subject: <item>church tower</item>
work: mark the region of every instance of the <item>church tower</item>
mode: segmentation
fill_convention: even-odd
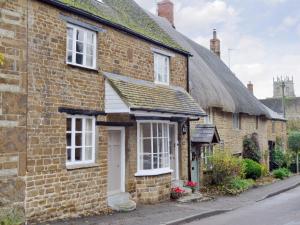
[[[273,77],[273,98],[281,98],[282,96],[282,92],[284,86],[284,93],[285,97],[296,97],[294,87],[294,85],[293,76],[291,80],[288,76],[286,77],[277,77],[276,81]]]

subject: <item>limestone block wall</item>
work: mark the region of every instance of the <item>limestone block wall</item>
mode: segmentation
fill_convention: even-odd
[[[0,191],[0,211],[4,212],[5,208],[17,207],[22,209],[23,207],[25,184],[24,177],[26,170],[26,128],[27,76],[27,62],[26,60],[27,50],[26,46],[27,42],[27,35],[26,30],[27,22],[26,1],[22,0],[8,1],[0,0],[0,52],[4,57],[4,63],[0,68]]]

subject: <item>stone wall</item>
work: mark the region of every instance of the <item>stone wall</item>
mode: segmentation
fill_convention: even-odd
[[[24,177],[26,170],[26,121],[27,71],[27,64],[26,59],[27,51],[26,44],[27,36],[26,31],[27,19],[26,8],[24,8],[26,1],[24,0],[6,1],[0,0],[0,52],[4,57],[4,64],[0,68],[0,191],[0,211],[3,212],[5,208],[23,208],[24,194],[25,184]]]
[[[45,4],[40,1],[30,0],[28,4],[29,19],[28,34],[28,94],[27,135],[28,139],[27,152],[26,201],[26,215],[29,221],[42,221],[96,214],[106,213],[108,210],[106,201],[107,197],[107,133],[106,127],[98,127],[97,155],[96,164],[90,168],[66,169],[66,114],[58,113],[58,107],[104,111],[104,79],[100,72],[66,65],[66,22],[61,19],[60,15],[70,16],[83,22],[101,27],[107,31],[98,35],[97,68],[101,71],[117,73],[130,76],[134,78],[153,81],[154,77],[152,47],[161,48],[103,25],[67,13]],[[136,168],[136,127],[126,128],[129,168],[127,188],[134,191],[135,185],[134,176],[131,175]],[[171,60],[171,71],[170,80],[171,84],[186,88],[186,57],[175,53]],[[97,118],[105,121],[107,117]]]
[[[163,201],[167,200],[170,198],[171,178],[171,174],[164,174],[166,175],[152,176],[140,177],[136,177],[136,185],[137,199],[138,197],[140,203],[148,204],[152,204]]]

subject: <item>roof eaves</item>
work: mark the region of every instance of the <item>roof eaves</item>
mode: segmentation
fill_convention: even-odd
[[[129,34],[140,38],[146,41],[148,41],[152,43],[169,49],[175,52],[182,54],[186,56],[192,56],[191,53],[185,50],[177,48],[171,46],[158,41],[154,39],[134,31],[131,29],[122,25],[113,22],[103,18],[99,16],[94,15],[84,10],[79,9],[63,3],[56,0],[40,0],[42,1],[64,10],[77,14],[104,24],[112,27]]]

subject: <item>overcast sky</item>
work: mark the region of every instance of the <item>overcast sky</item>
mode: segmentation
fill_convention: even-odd
[[[231,69],[245,85],[251,80],[254,84],[255,95],[259,98],[272,97],[273,93],[273,77],[280,76],[294,76],[296,95],[300,97],[300,0],[191,0],[173,0],[175,7],[175,23],[176,29],[206,47],[209,47],[209,40],[212,36],[213,27],[217,29],[219,39],[221,39],[221,55],[223,61],[228,65],[229,63],[229,53],[228,49],[232,49],[230,52],[230,59]],[[136,0],[142,7],[156,14],[156,0]]]

